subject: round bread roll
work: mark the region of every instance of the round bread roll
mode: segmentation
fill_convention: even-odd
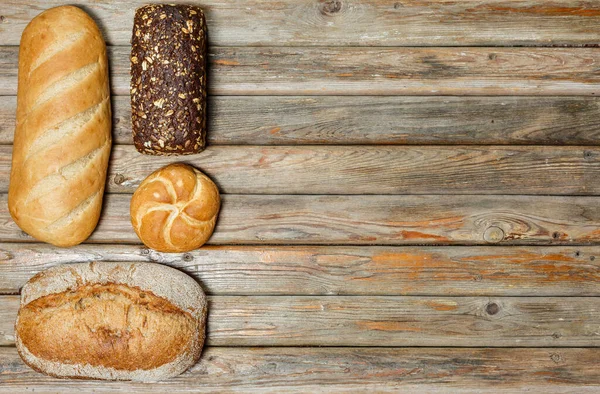
[[[199,248],[209,239],[213,232],[220,207],[220,195],[216,186],[210,178],[191,166],[177,162],[154,172],[143,181],[133,195],[130,207],[131,220],[133,227],[141,241],[147,246],[160,252],[186,252]]]

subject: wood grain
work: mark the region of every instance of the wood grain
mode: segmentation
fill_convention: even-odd
[[[205,171],[218,185],[222,193],[237,194],[509,194],[595,195],[600,194],[600,147],[555,147],[453,146],[449,147],[429,146],[289,146],[266,147],[256,146],[216,146],[183,160]],[[137,152],[132,145],[113,146],[107,189],[114,193],[132,193],[143,179],[153,171],[167,164],[182,161],[182,157],[156,157],[151,160]],[[11,146],[0,146],[0,191],[7,191]]]
[[[381,295],[534,296],[600,296],[600,247],[341,247],[331,246],[309,247],[279,246],[227,246],[207,247],[188,253],[162,253],[133,245],[81,245],[65,250],[42,244],[0,244],[0,294],[16,294],[25,282],[39,272],[59,264],[96,261],[151,262],[170,265],[184,271],[198,280],[208,294],[225,295]]]
[[[596,66],[600,61],[600,48],[357,48],[281,47],[277,48],[245,47],[211,47],[209,53],[210,70],[209,77],[209,92],[214,95],[486,95],[600,95],[600,76]],[[130,47],[111,47],[108,52],[111,69],[111,86],[114,94],[125,95],[129,93]],[[0,47],[0,95],[16,95],[18,47]]]
[[[166,382],[149,384],[126,382],[72,381],[51,378],[35,372],[23,364],[14,348],[0,348],[0,365],[4,365],[0,378],[0,392],[15,393],[24,391],[69,393],[79,391],[145,393],[163,393],[167,391],[175,393],[219,392],[264,393],[299,392],[355,392],[367,390],[380,393],[415,392],[458,393],[521,393],[525,391],[552,393],[593,393],[600,389],[600,376],[597,365],[600,349],[588,348],[490,349],[455,348],[241,348],[209,347],[204,350],[200,362],[189,371]]]
[[[591,97],[475,97],[429,96],[419,97],[369,96],[359,97],[337,96],[274,97],[264,96],[210,96],[208,105],[210,124],[208,139],[210,145],[384,144],[466,144],[529,145],[597,145],[600,140],[600,99]],[[118,144],[132,144],[131,129],[131,108],[128,96],[114,96],[113,101],[113,139]],[[12,144],[16,109],[16,96],[0,96],[0,144]]]
[[[506,196],[315,196],[223,195],[222,207],[215,232],[208,243],[215,244],[345,244],[365,245],[374,244],[405,245],[438,244],[503,244],[507,245],[550,244],[578,245],[583,244],[598,244],[600,240],[600,207],[596,197]],[[108,195],[99,226],[88,242],[97,243],[140,243],[130,224],[129,207],[130,195]],[[11,219],[7,210],[6,195],[0,195],[0,242],[30,242],[35,241],[22,232]],[[489,238],[490,232],[501,236]]]
[[[207,332],[208,344],[215,346],[481,346],[489,347],[539,346],[600,346],[600,297],[451,297],[445,296],[419,297],[285,296],[210,296]],[[13,326],[19,304],[18,296],[0,295],[0,345],[12,345],[14,341]]]
[[[236,2],[234,7],[230,2],[215,0],[204,0],[201,5],[206,11],[210,43],[214,45],[344,45],[389,46],[406,45],[412,46],[431,45],[443,46],[472,45],[575,45],[597,44],[599,37],[597,27],[600,22],[600,7],[596,2],[580,0],[555,0],[546,4],[542,1],[520,0],[447,1],[443,0],[412,1],[354,0],[319,1],[303,0],[246,0]],[[81,0],[77,3],[101,21],[104,35],[110,44],[128,45],[131,34],[134,9],[146,3],[145,0]],[[43,9],[64,4],[59,0],[36,0],[25,3],[19,0],[4,0],[3,28],[0,32],[0,45],[18,45],[21,33],[28,22]]]
[[[507,194],[600,195],[600,147],[592,146],[585,147],[455,146],[211,146],[199,155],[181,157],[174,156],[150,157],[138,153],[132,144],[113,146],[109,167],[107,189],[111,193],[133,193],[142,180],[152,172],[168,164],[184,161],[199,168],[213,179],[222,193],[235,194],[485,194],[490,195]],[[12,146],[0,146],[0,192],[8,191]]]

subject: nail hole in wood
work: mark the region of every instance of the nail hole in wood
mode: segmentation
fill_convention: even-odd
[[[575,254],[576,257],[580,257],[581,256],[581,252],[580,251],[576,251]]]
[[[552,235],[553,238],[555,239],[559,239],[560,237],[560,233],[558,232],[554,232]]]
[[[486,312],[490,315],[494,315],[498,313],[500,309],[500,308],[497,303],[491,302],[493,303],[489,303],[486,307]]]
[[[185,262],[189,262],[193,261],[194,258],[193,257],[190,253],[186,253],[183,255],[183,259]]]
[[[595,260],[595,256],[590,256],[590,261],[594,261]]]

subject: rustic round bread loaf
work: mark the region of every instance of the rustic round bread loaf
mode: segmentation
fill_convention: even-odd
[[[176,163],[167,166],[154,172],[143,181],[133,195],[130,207],[131,220],[133,227],[141,241],[147,246],[153,249],[164,252],[185,252],[199,248],[209,239],[213,232],[220,207],[220,197],[218,189],[211,179],[196,169],[186,164]]]
[[[122,263],[103,262],[60,265],[42,272],[30,279],[21,290],[21,303],[15,326],[15,337],[17,349],[24,362],[36,370],[57,377],[147,381],[161,380],[181,374],[199,360],[205,337],[205,328],[207,312],[207,300],[199,284],[186,274],[170,267],[149,263]]]

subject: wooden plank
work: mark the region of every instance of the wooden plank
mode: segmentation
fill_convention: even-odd
[[[445,96],[403,97],[387,96],[381,97],[317,96],[299,97],[257,96],[211,96],[208,104],[210,124],[208,139],[210,145],[382,144],[486,144],[509,145],[513,144],[564,145],[597,145],[600,140],[600,99],[591,97],[457,97]],[[113,101],[113,137],[116,144],[132,144],[131,129],[131,108],[128,96],[114,96]],[[0,144],[12,144],[16,109],[16,96],[0,96]]]
[[[208,345],[217,346],[470,346],[501,347],[526,346],[579,346],[583,347],[600,346],[600,297],[438,297],[310,296],[209,296]],[[5,346],[14,344],[14,322],[19,304],[18,296],[5,295],[0,298],[0,344]]]
[[[258,146],[223,146],[209,148],[199,155],[185,158],[186,161],[200,168],[212,177],[223,193],[282,194],[538,194],[569,195],[596,195],[600,193],[600,147],[472,147],[468,146],[434,147],[364,146],[341,147],[329,146],[262,147]],[[108,191],[119,193],[132,193],[142,180],[154,170],[171,163],[181,161],[181,157],[156,157],[150,162],[131,145],[114,146],[109,171]],[[8,163],[11,147],[0,147],[0,165]],[[1,177],[0,188],[7,191],[7,177]],[[8,174],[8,169],[0,167],[0,174]]]
[[[236,2],[234,7],[229,1],[205,0],[201,6],[206,10],[210,43],[214,45],[323,45],[410,46],[433,45],[443,46],[472,45],[576,45],[597,44],[599,37],[597,27],[600,22],[600,7],[596,2],[580,0],[555,0],[547,4],[542,1],[520,0],[449,1],[443,0],[413,1],[353,0],[316,2],[308,0],[248,0]],[[131,33],[134,9],[147,2],[143,0],[123,1],[93,0],[81,0],[76,4],[81,5],[98,20],[109,43],[123,45],[129,44]],[[36,0],[25,3],[21,0],[5,0],[0,38],[0,45],[18,45],[21,33],[28,22],[43,9],[65,4],[59,0]]]
[[[525,245],[532,244],[562,244],[569,245],[598,244],[600,240],[600,211],[596,197],[501,196],[316,196],[222,195],[223,203],[216,229],[209,244],[354,244],[358,245],[485,244]],[[88,241],[94,243],[140,243],[130,224],[129,209],[130,195],[108,195],[98,228]],[[9,216],[6,195],[0,195],[0,242],[30,242],[35,241],[19,229]]]
[[[590,393],[599,391],[600,376],[597,366],[600,349],[586,348],[497,349],[456,348],[242,348],[206,347],[199,363],[188,372],[164,382],[150,384],[127,382],[69,381],[51,378],[35,372],[23,364],[14,348],[0,348],[0,362],[3,372],[0,376],[0,391],[14,393],[28,391],[69,393],[79,391],[140,393],[243,392],[275,393],[288,392],[351,392],[367,391],[392,393],[403,392],[472,393],[521,393],[525,391],[552,393]]]
[[[142,180],[155,170],[170,163],[185,161],[201,169],[215,181],[222,193],[237,194],[483,194],[490,195],[507,194],[600,195],[600,146],[579,147],[459,146],[212,146],[198,155],[183,157],[174,156],[150,157],[138,153],[133,145],[118,145],[113,147],[108,176],[107,189],[109,193],[133,193]],[[8,191],[12,146],[0,146],[0,192]]]
[[[596,66],[600,61],[600,48],[373,48],[357,48],[282,47],[276,48],[246,47],[211,47],[209,55],[210,66],[209,85],[210,94],[217,95],[493,95],[600,95],[600,76]],[[129,47],[109,47],[109,56],[113,94],[122,95],[129,94],[130,76]],[[16,95],[18,47],[0,47],[0,95]]]
[[[6,244],[0,244],[0,294],[16,294],[29,278],[41,271],[59,264],[96,261],[153,262],[170,265],[184,271],[198,280],[209,294],[226,295],[386,295],[531,296],[600,296],[600,248],[594,247],[356,247],[232,246],[207,247],[188,253],[162,253],[132,245],[81,245],[72,248],[62,249],[43,244]]]

